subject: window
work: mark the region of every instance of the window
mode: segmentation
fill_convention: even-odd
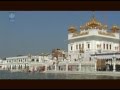
[[[90,56],[89,61],[91,61],[91,57]]]
[[[72,51],[72,47],[71,45],[71,49]]]
[[[110,45],[110,51],[111,49],[111,43]]]
[[[36,62],[39,62],[39,59],[37,59]]]
[[[79,44],[79,51],[81,48],[81,44]]]
[[[97,48],[101,48],[101,44],[97,44]]]
[[[106,47],[108,51],[108,44],[106,44]]]
[[[78,45],[76,45],[76,51],[78,49]]]
[[[103,48],[105,49],[105,44],[103,44]]]
[[[82,44],[82,48],[84,48],[84,44]]]
[[[26,63],[26,58],[25,61]]]
[[[90,44],[88,44],[88,48],[90,48]]]
[[[31,60],[34,61],[34,59]]]

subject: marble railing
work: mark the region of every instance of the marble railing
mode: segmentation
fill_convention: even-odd
[[[107,33],[99,31],[98,30],[98,34],[109,36],[115,37],[115,34],[106,32]]]
[[[87,35],[90,33],[88,32],[84,32],[80,33],[74,33],[73,36],[74,37],[78,36]]]

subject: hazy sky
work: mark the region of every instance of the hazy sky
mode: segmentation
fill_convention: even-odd
[[[79,30],[80,25],[85,23],[86,22],[91,18],[92,14],[92,12],[90,11],[15,11],[15,22],[13,22],[13,23],[9,21],[9,12],[11,11],[0,11],[0,57],[6,57],[20,55],[25,55],[29,53],[34,54],[38,54],[42,52],[52,52],[50,51],[54,48],[59,48],[67,50],[67,34],[68,34],[67,30],[70,25],[75,25],[78,29]],[[114,24],[120,25],[120,12],[118,11],[102,11],[98,12],[95,12],[95,15],[98,20],[102,22],[108,24],[106,25],[110,26]]]

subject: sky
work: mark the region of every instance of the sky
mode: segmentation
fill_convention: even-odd
[[[30,53],[35,55],[36,54],[44,53],[48,53],[52,51],[52,49],[57,48],[67,50],[67,40],[68,30],[69,26],[73,25],[77,27],[77,28],[79,32],[79,27],[88,21],[89,21],[93,14],[93,12],[91,11],[0,11],[0,57],[10,57],[18,55],[27,55]],[[110,27],[113,25],[120,25],[120,11],[95,11],[94,13],[96,18],[101,22],[107,24],[109,28]],[[9,14],[12,12],[16,13],[15,14],[14,22],[10,22],[10,19]]]

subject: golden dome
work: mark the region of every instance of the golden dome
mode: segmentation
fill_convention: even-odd
[[[120,29],[119,28],[117,25],[113,25],[112,28],[116,29]]]
[[[94,16],[91,20],[86,23],[86,26],[94,27],[98,26],[102,26],[102,25],[99,21],[98,22]]]
[[[111,29],[113,33],[114,32],[118,32],[119,29],[120,31],[120,29],[117,25],[113,25]]]
[[[76,27],[74,26],[70,26],[68,30],[70,32],[68,33],[73,33],[77,31]]]
[[[96,29],[101,29],[99,30],[103,29],[107,29],[107,25],[105,25],[100,22],[94,17],[94,16],[90,19],[91,20],[86,23],[84,24],[86,25],[80,26],[81,31],[82,30],[87,29],[91,29],[95,28]]]
[[[69,29],[76,29],[76,27],[74,26],[70,26]]]

